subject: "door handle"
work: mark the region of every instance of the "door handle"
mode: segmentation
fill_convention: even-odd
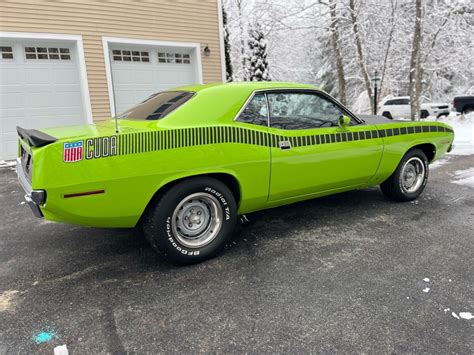
[[[290,141],[286,140],[282,141],[280,141],[279,144],[281,150],[288,150],[292,148],[291,143]]]

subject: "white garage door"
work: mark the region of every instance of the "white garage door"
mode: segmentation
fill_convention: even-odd
[[[31,40],[22,40],[6,38],[0,40],[0,160],[13,159],[17,153],[17,139],[16,126],[27,128],[37,128],[78,124],[86,122],[81,91],[79,69],[76,46],[70,42]]]
[[[195,53],[192,49],[169,47],[127,45],[113,44],[110,48],[110,57],[112,72],[112,81],[114,93],[115,107],[116,112],[120,113],[125,111],[134,105],[142,101],[154,93],[168,89],[184,85],[195,84],[199,82],[198,71],[198,66]]]

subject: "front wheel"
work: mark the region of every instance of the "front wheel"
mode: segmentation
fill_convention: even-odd
[[[212,257],[222,250],[232,235],[235,228],[237,217],[236,203],[232,193],[227,186],[220,181],[209,177],[197,177],[182,181],[164,193],[153,208],[145,216],[143,229],[145,236],[153,248],[161,253],[168,261],[178,264],[190,264],[199,262]]]
[[[383,193],[392,200],[401,202],[414,200],[422,193],[426,185],[429,171],[428,160],[425,153],[419,149],[412,149],[405,154],[394,173],[384,182],[380,186]]]

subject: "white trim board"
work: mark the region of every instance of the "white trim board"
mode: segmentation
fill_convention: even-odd
[[[77,50],[79,69],[81,92],[85,116],[87,123],[93,123],[93,119],[88,82],[84,51],[82,37],[81,35],[55,34],[45,33],[10,32],[0,32],[0,38],[29,39],[55,40],[59,40],[75,42]]]
[[[223,7],[222,0],[217,0],[217,7],[218,5],[217,11],[218,15],[219,41],[220,48],[221,66],[221,74],[222,82],[224,83],[227,81],[226,74],[225,53],[224,40],[223,13]]]
[[[202,85],[203,81],[201,54],[201,47],[200,43],[177,42],[171,41],[159,41],[127,38],[107,37],[102,37],[102,41],[104,56],[104,60],[106,72],[108,91],[110,110],[112,118],[116,115],[114,91],[113,88],[113,81],[109,47],[110,44],[129,44],[149,46],[154,46],[175,47],[192,49],[194,52],[197,68],[198,83]]]

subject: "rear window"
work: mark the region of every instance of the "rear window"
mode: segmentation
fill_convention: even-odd
[[[157,120],[162,118],[179,107],[191,98],[195,94],[192,92],[175,91],[171,92],[163,92],[152,95],[144,101],[121,114],[117,116],[118,118],[136,120]]]

